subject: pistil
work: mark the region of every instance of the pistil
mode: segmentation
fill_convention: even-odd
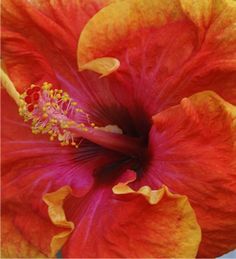
[[[78,148],[81,141],[81,139],[86,139],[105,148],[112,150],[131,156],[136,156],[140,155],[143,149],[142,144],[139,139],[128,136],[122,134],[122,130],[116,125],[106,125],[103,127],[97,127],[95,123],[91,122],[88,114],[82,110],[74,100],[67,93],[62,90],[54,88],[50,83],[45,82],[42,86],[30,85],[32,86],[21,95],[21,102],[19,110],[20,115],[24,117],[25,121],[31,121],[31,129],[34,134],[48,134],[51,141],[56,139],[61,142],[61,145],[71,145]]]
[[[112,150],[131,156],[137,156],[141,155],[143,151],[143,147],[141,141],[137,138],[135,138],[121,134],[117,133],[112,133],[104,131],[98,128],[90,128],[89,127],[87,131],[82,131],[77,127],[72,126],[69,130],[75,134],[76,136],[84,138],[96,144],[108,149]]]

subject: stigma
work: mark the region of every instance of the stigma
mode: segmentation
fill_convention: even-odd
[[[33,134],[48,134],[51,141],[56,140],[60,141],[62,146],[71,145],[77,148],[79,147],[80,140],[74,136],[74,134],[69,130],[71,127],[75,127],[85,132],[88,131],[88,127],[95,127],[95,124],[90,122],[89,115],[82,110],[74,100],[70,97],[68,93],[60,89],[53,87],[51,83],[45,82],[40,86],[32,84],[20,97],[19,114],[23,117],[25,121],[31,121],[31,129]]]

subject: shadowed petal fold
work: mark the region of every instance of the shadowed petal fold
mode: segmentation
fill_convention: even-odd
[[[236,194],[236,144],[236,107],[225,101],[214,92],[206,91],[194,95],[181,101],[181,104],[168,109],[158,114],[153,117],[153,126],[150,135],[150,163],[143,180],[145,184],[150,184],[154,186],[164,184],[168,186],[171,191],[187,195],[195,211],[203,233],[203,239],[201,243],[199,254],[200,257],[211,257],[218,256],[227,252],[235,248],[236,238],[234,234],[236,231],[235,217],[236,209],[236,203],[234,198]]]

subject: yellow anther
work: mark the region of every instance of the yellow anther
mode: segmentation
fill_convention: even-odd
[[[23,116],[25,121],[31,121],[31,129],[34,134],[48,134],[51,141],[55,140],[55,139],[60,141],[62,146],[69,145],[79,148],[81,141],[78,143],[74,140],[75,136],[73,134],[68,128],[77,127],[84,131],[88,131],[88,128],[82,123],[78,124],[74,115],[74,111],[82,113],[86,116],[85,120],[88,124],[95,128],[95,123],[91,123],[87,114],[80,108],[77,107],[78,103],[70,98],[69,94],[60,89],[53,89],[51,84],[45,81],[41,86],[41,90],[39,94],[40,98],[34,106],[33,112],[30,112],[31,106],[29,110],[29,104],[25,102],[26,92],[19,96],[19,101],[21,104],[19,108],[19,112],[21,116]],[[36,87],[32,83],[31,88]]]
[[[40,131],[36,129],[32,129],[32,133],[35,134],[41,133],[40,132]]]
[[[42,88],[45,90],[49,90],[52,86],[52,84],[45,82],[44,81]]]
[[[70,100],[69,96],[64,94],[63,95],[61,98],[63,101],[67,101]]]
[[[69,128],[69,127],[68,123],[63,122],[62,124],[61,122],[61,126],[64,130],[64,128]]]
[[[68,124],[69,126],[77,124],[73,121],[68,121]]]
[[[56,124],[58,122],[57,119],[51,119],[50,122],[54,124]]]
[[[52,102],[52,106],[56,109],[60,109],[58,105],[59,104],[53,103]]]
[[[46,114],[45,112],[43,115],[43,118],[47,118],[48,116],[47,112]]]
[[[79,108],[76,108],[76,112],[84,113],[83,109]]]
[[[58,136],[58,140],[61,141],[65,140],[64,139],[64,135],[60,134]]]

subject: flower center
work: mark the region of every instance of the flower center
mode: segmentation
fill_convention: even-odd
[[[31,85],[21,96],[21,99],[19,111],[20,115],[23,116],[25,121],[30,121],[33,134],[48,134],[51,141],[56,139],[61,142],[61,146],[70,145],[78,148],[83,138],[86,139],[103,147],[126,154],[130,156],[136,156],[142,152],[142,144],[139,139],[128,136],[122,134],[122,130],[114,125],[106,125],[103,127],[97,127],[90,119],[88,114],[81,109],[75,101],[65,92],[63,90],[54,88],[50,83],[45,82],[42,86]]]

